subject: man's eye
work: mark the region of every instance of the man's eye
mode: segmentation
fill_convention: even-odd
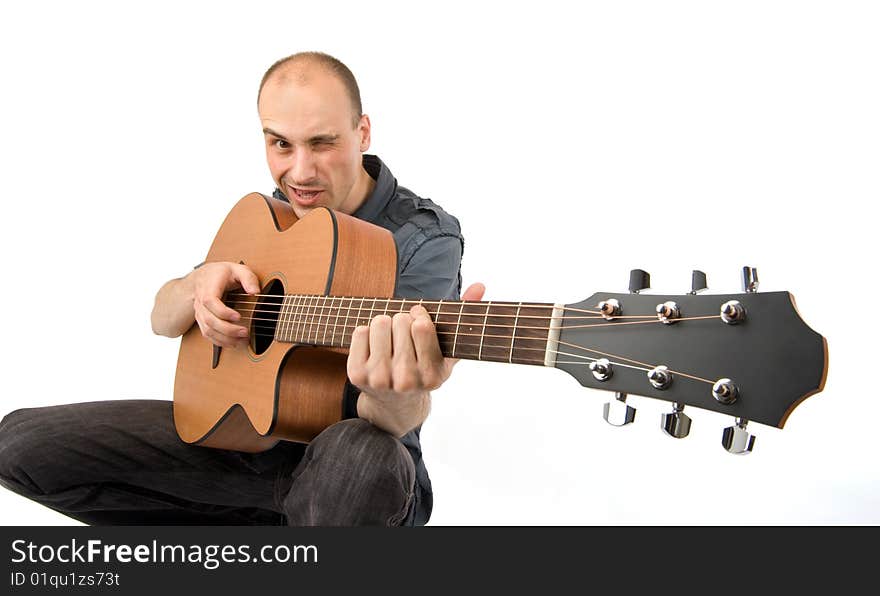
[[[281,149],[285,149],[289,148],[289,143],[286,141],[279,139],[274,140],[274,144],[277,148]]]

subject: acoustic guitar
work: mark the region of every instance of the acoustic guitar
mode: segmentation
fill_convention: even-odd
[[[599,292],[576,304],[462,301],[395,298],[398,254],[390,231],[327,208],[316,208],[299,220],[287,202],[253,193],[242,198],[227,215],[207,255],[206,262],[227,261],[246,264],[258,277],[262,289],[258,296],[232,290],[223,300],[242,315],[241,324],[249,327],[249,346],[231,349],[214,346],[195,325],[181,339],[174,388],[174,421],[182,441],[205,446],[251,452],[266,450],[281,440],[307,443],[328,426],[342,419],[348,346],[355,326],[367,324],[375,315],[407,312],[414,304],[424,305],[434,321],[442,353],[448,357],[524,365],[551,366],[569,373],[584,386],[615,393],[604,410],[606,420],[618,426],[632,422],[636,411],[626,403],[627,393],[672,402],[672,411],[662,417],[662,429],[673,438],[686,436],[690,427],[685,405],[732,416],[736,422],[725,430],[721,441],[731,453],[749,453],[755,442],[745,425],[750,421],[781,428],[797,404],[824,388],[828,365],[827,340],[804,324],[789,292],[757,293],[756,271],[745,267],[745,291],[737,294],[697,295],[705,286],[705,276],[695,271],[692,293],[681,295],[651,295],[639,293],[650,285],[645,271],[631,271],[630,293]]]

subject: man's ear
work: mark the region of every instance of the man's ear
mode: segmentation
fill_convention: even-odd
[[[364,114],[363,113],[358,124],[358,128],[360,135],[360,151],[364,152],[368,150],[370,146],[371,136],[371,124],[368,115]]]

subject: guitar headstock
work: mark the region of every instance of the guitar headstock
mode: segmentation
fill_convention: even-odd
[[[757,271],[746,267],[743,273],[743,294],[698,295],[705,287],[705,275],[695,270],[692,292],[681,295],[640,294],[650,285],[647,273],[638,269],[631,272],[630,293],[598,292],[580,303],[566,305],[556,348],[556,367],[573,375],[583,386],[615,392],[616,398],[605,406],[605,418],[614,426],[632,422],[636,411],[625,402],[627,393],[672,402],[673,408],[662,420],[663,431],[677,439],[687,435],[691,423],[683,409],[687,405],[732,416],[737,422],[726,429],[722,441],[729,452],[749,453],[755,439],[745,430],[748,420],[781,428],[798,403],[823,389],[828,367],[827,341],[803,322],[789,292],[757,292]]]

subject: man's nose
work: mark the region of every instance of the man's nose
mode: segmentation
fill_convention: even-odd
[[[316,172],[314,156],[312,152],[308,149],[302,149],[295,152],[291,159],[292,161],[289,171],[289,176],[295,184],[306,186],[316,178]]]

